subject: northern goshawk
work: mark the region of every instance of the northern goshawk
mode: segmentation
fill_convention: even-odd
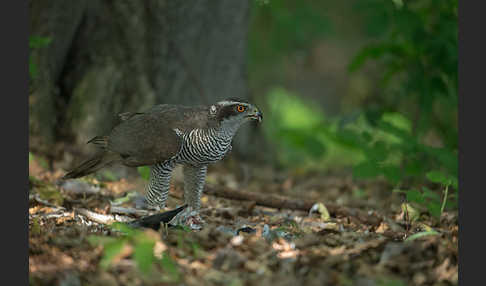
[[[232,139],[241,125],[251,120],[262,121],[262,114],[256,106],[242,100],[234,99],[227,99],[208,106],[187,106],[164,104],[155,106],[145,112],[128,112],[120,114],[121,122],[113,128],[107,136],[97,136],[88,142],[101,147],[98,153],[65,175],[64,179],[81,177],[92,173],[111,163],[117,162],[127,166],[135,167],[140,166],[151,166],[150,177],[145,198],[149,205],[158,209],[165,207],[170,185],[171,173],[176,164],[182,164],[184,176],[184,198],[191,210],[198,212],[201,204],[200,200],[205,182],[206,173],[208,164],[221,160],[231,148]]]

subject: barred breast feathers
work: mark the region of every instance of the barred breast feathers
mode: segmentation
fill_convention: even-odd
[[[214,162],[222,159],[226,153],[230,148],[232,139],[234,134],[231,132],[226,132],[223,130],[218,130],[211,128],[207,129],[194,129],[185,133],[178,129],[173,129],[177,134],[183,138],[183,143],[180,150],[175,159],[181,162],[201,164],[206,163]]]

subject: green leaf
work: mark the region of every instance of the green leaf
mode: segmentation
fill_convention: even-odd
[[[32,226],[30,230],[31,233],[35,235],[39,235],[41,233],[41,229],[39,221],[40,220],[39,217],[34,217],[32,221]]]
[[[203,258],[205,256],[205,252],[197,242],[191,242],[191,244],[193,252],[194,257],[197,259]]]
[[[431,171],[426,174],[427,180],[428,178],[431,182],[438,183],[445,185],[449,185],[449,181],[448,177],[441,172],[439,171]]]
[[[132,236],[140,232],[140,231],[137,230],[131,227],[124,223],[118,222],[115,222],[109,226],[114,230],[124,233],[129,236]]]
[[[384,132],[391,134],[399,138],[404,142],[413,142],[416,140],[409,133],[405,128],[402,128],[394,125],[386,121],[380,120],[378,123],[378,127]]]
[[[166,250],[166,252],[164,252],[161,260],[160,261],[161,265],[165,272],[170,276],[173,281],[179,281],[180,277],[179,270],[178,272],[177,264],[173,261],[169,255]]]
[[[309,132],[309,130],[305,130],[293,129],[286,128],[278,131],[276,135],[285,143],[292,148],[294,148],[305,152],[316,158],[322,157],[326,153],[326,148],[322,142],[316,138],[314,132]]]
[[[353,130],[347,129],[341,129],[336,132],[336,136],[340,144],[350,147],[359,147],[363,144],[365,144],[368,142],[363,142],[362,137],[360,134]]]
[[[387,148],[384,142],[382,141],[376,141],[371,147],[367,148],[366,153],[367,157],[371,160],[375,161],[376,162],[381,162],[385,161],[389,153]]]
[[[361,135],[362,135],[363,140],[366,142],[371,142],[373,139],[372,135],[368,132],[367,131],[363,131]]]
[[[324,221],[328,221],[330,219],[330,215],[327,209],[323,203],[317,203],[317,210],[321,215],[321,219]]]
[[[457,177],[454,177],[450,176],[449,179],[451,184],[454,188],[454,189],[458,190],[458,181]]]
[[[93,235],[91,235],[87,237],[87,241],[92,245],[95,246],[108,244],[113,242],[119,239],[120,238],[115,237],[103,236]]]
[[[453,198],[449,198],[447,202],[446,209],[452,209],[450,210],[457,209],[458,205],[458,203],[457,199]]]
[[[118,239],[116,240],[108,243],[104,245],[104,255],[101,261],[100,260],[100,265],[103,269],[107,269],[110,264],[117,254],[119,254],[122,250],[126,242],[124,239]]]
[[[406,239],[405,238],[405,242],[409,242],[417,239],[423,237],[432,235],[436,235],[440,234],[440,233],[434,230],[430,230],[432,231],[427,231],[416,233],[412,235]]]
[[[150,167],[146,166],[140,166],[142,167],[137,167],[138,174],[139,173],[142,177],[143,179],[148,180],[149,180],[150,176],[150,171],[151,173]]]
[[[420,204],[425,202],[424,198],[421,192],[413,189],[414,190],[408,190],[406,193],[406,197],[409,202],[413,202],[418,203]]]
[[[426,152],[428,156],[433,157],[437,159],[438,163],[446,169],[447,173],[451,174],[457,178],[458,172],[458,159],[457,150],[454,150],[446,148],[437,148],[421,145],[421,149]]]
[[[150,272],[152,264],[154,260],[153,250],[155,243],[154,241],[149,240],[145,239],[136,243],[134,250],[134,259],[142,273],[147,274]]]
[[[433,217],[440,218],[441,214],[441,207],[440,203],[436,202],[431,202],[427,204],[427,208],[429,212]]]
[[[382,171],[386,178],[391,182],[396,184],[397,183],[402,179],[402,172],[400,168],[396,166],[387,165],[382,167]]]
[[[440,196],[437,192],[433,191],[428,188],[424,186],[423,188],[422,186],[423,194],[424,198],[428,198],[432,200],[432,201],[439,202],[441,200]]]
[[[106,180],[109,181],[114,182],[112,181],[117,181],[117,178],[114,173],[108,170],[105,170],[101,172],[102,177]]]
[[[62,205],[64,201],[64,197],[61,193],[59,189],[52,185],[46,185],[39,188],[37,188],[37,192],[41,198],[48,201],[60,206]]]
[[[408,217],[411,222],[417,221],[420,217],[420,212],[407,203],[402,203],[401,206],[402,211],[408,213]]]
[[[383,55],[387,53],[392,49],[392,45],[386,44],[370,44],[361,50],[352,60],[348,67],[349,72],[353,72],[357,70],[365,64],[367,60],[372,59],[377,59],[381,57]]]
[[[118,205],[129,202],[138,195],[138,193],[134,191],[133,192],[129,192],[124,196],[116,199],[111,202],[113,206],[114,205]]]
[[[368,178],[375,177],[381,174],[381,170],[377,164],[371,161],[366,161],[356,165],[353,169],[353,175],[358,178]]]
[[[414,176],[422,175],[425,170],[424,171],[424,166],[423,162],[412,157],[411,159],[410,156],[407,159],[410,161],[406,163],[405,167],[405,171],[407,175]]]
[[[410,134],[411,133],[412,125],[411,121],[406,117],[402,114],[397,112],[387,112],[382,115],[381,121],[389,123],[397,128],[406,132]]]

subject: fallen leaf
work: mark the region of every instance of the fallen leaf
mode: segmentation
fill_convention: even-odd
[[[317,203],[313,205],[309,212],[309,216],[310,215],[314,212],[318,211],[321,215],[321,220],[326,221],[327,221],[330,219],[330,215],[327,209],[323,203]]]

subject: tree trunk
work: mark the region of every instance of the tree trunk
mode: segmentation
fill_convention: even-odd
[[[52,40],[47,47],[31,50],[31,58],[40,73],[31,83],[32,91],[30,98],[30,135],[41,140],[35,143],[31,140],[31,147],[46,152],[56,141],[69,140],[81,148],[86,148],[84,143],[92,137],[108,132],[115,122],[117,113],[128,111],[142,111],[155,104],[172,103],[192,105],[212,103],[228,97],[247,98],[246,56],[249,13],[249,3],[245,1],[208,0],[190,1],[72,1],[51,0],[30,2],[30,35],[48,37]],[[246,153],[250,135],[250,127],[240,131],[234,147],[237,153]]]

